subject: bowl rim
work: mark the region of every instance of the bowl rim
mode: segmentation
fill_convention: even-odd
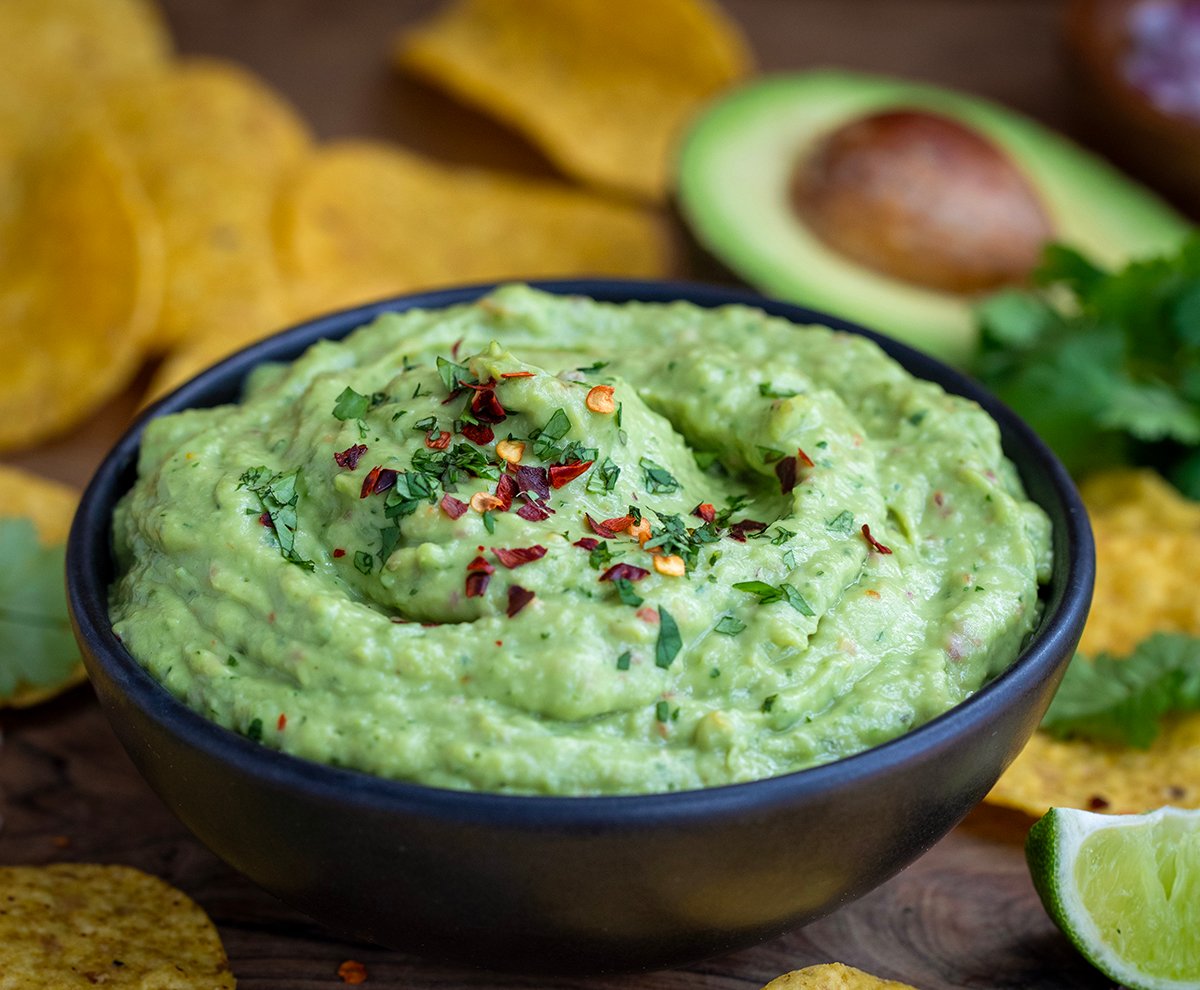
[[[967,375],[903,343],[839,317],[735,287],[693,281],[602,278],[500,280],[404,294],[323,315],[289,327],[218,362],[145,409],[107,453],[83,493],[67,543],[67,593],[72,622],[88,663],[100,664],[118,690],[161,728],[216,760],[235,764],[266,785],[304,790],[314,796],[384,812],[414,811],[448,818],[547,826],[591,822],[671,821],[792,801],[880,777],[917,756],[954,747],[961,736],[985,721],[991,708],[1030,693],[1063,666],[1080,632],[1090,603],[1094,576],[1094,546],[1086,511],[1069,474],[1041,439],[1019,417]],[[757,780],[672,792],[578,796],[504,793],[454,789],[388,778],[291,755],[251,740],[200,715],[155,680],[117,640],[108,618],[108,575],[112,574],[111,513],[135,472],[142,433],[150,419],[186,408],[217,405],[234,400],[248,371],[265,361],[292,360],[318,339],[339,339],[383,313],[442,308],[471,301],[513,281],[558,295],[584,296],[600,302],[685,302],[707,308],[729,305],[751,306],[799,324],[814,323],[868,337],[915,376],[976,401],[998,422],[1006,454],[1015,462],[1024,484],[1040,473],[1061,510],[1063,532],[1054,524],[1055,562],[1062,561],[1067,573],[1047,586],[1051,591],[1038,627],[1012,663],[964,701],[899,737],[831,762]],[[1027,463],[1012,456],[1012,446],[1022,447]],[[1056,506],[1044,505],[1053,520]]]

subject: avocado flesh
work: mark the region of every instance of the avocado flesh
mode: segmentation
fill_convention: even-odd
[[[1018,114],[981,99],[930,86],[863,74],[822,71],[770,78],[733,91],[711,104],[690,127],[677,157],[677,198],[681,213],[700,244],[734,272],[765,293],[860,322],[959,366],[969,363],[978,342],[972,308],[976,298],[930,289],[868,269],[823,244],[799,219],[790,202],[789,189],[795,164],[827,135],[852,120],[888,109],[918,109],[954,118],[994,142],[1027,177],[1049,215],[1056,240],[1079,249],[1105,267],[1119,267],[1130,260],[1174,250],[1191,227],[1187,221],[1150,192],[1076,144]]]

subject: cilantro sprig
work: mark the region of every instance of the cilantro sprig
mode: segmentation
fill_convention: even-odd
[[[283,559],[312,571],[315,566],[314,562],[305,558],[296,550],[295,539],[298,523],[299,492],[297,486],[300,473],[299,469],[285,473],[275,473],[265,466],[259,466],[243,472],[238,487],[247,489],[257,497],[262,508],[270,520]]]
[[[1157,633],[1142,641],[1131,655],[1123,659],[1102,653],[1092,660],[1079,653],[1073,658],[1040,728],[1057,738],[1082,738],[1146,749],[1158,735],[1162,717],[1168,713],[1200,710],[1200,638],[1178,633]]]
[[[982,331],[982,349],[975,370],[979,377],[1033,426],[1075,475],[1124,462],[1157,466],[1191,497],[1200,497],[1200,236],[1195,234],[1173,255],[1135,262],[1118,272],[1106,272],[1072,249],[1052,245],[1034,275],[1035,291],[1004,290],[983,302],[977,312]]]

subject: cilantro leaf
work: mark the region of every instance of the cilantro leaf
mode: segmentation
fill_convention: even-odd
[[[1191,235],[1174,254],[1133,262],[1120,271],[1106,272],[1076,251],[1059,245],[1049,247],[1034,277],[1036,288],[1028,292],[1007,290],[985,299],[976,309],[983,344],[974,369],[980,380],[1025,418],[1076,475],[1126,462],[1159,468],[1192,496],[1200,495],[1200,478],[1190,462],[1200,444],[1200,233]]]
[[[269,518],[282,556],[289,561],[310,570],[315,568],[314,562],[301,556],[295,547],[295,537],[298,524],[297,510],[299,499],[297,484],[300,473],[299,469],[286,473],[273,474],[266,466],[259,466],[245,471],[240,479],[238,487],[247,489],[257,496],[262,508]]]
[[[39,542],[32,522],[22,517],[0,519],[0,559],[5,563],[0,575],[0,701],[11,699],[25,688],[46,688],[71,681],[80,660],[68,619],[63,577],[65,549],[62,545],[43,547]]]
[[[680,482],[666,469],[646,457],[642,457],[638,463],[642,469],[645,486],[648,492],[658,494],[674,492],[681,487]]]
[[[658,609],[660,622],[658,638],[656,644],[656,665],[664,669],[670,666],[681,649],[682,643],[681,636],[677,625],[670,613],[660,605]]]
[[[1158,735],[1161,717],[1171,712],[1200,710],[1200,638],[1178,633],[1157,633],[1142,641],[1131,655],[1123,659],[1104,653],[1091,660],[1079,653],[1073,658],[1040,728],[1057,738],[1082,738],[1146,749]]]

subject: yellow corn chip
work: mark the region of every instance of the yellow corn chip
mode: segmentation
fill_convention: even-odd
[[[364,142],[345,142],[325,147],[308,162],[280,203],[278,232],[280,253],[293,295],[295,315],[303,316],[418,288],[482,280],[572,275],[660,276],[667,268],[665,232],[657,215],[552,183],[470,168],[449,168],[391,146]]]
[[[1125,657],[1154,632],[1176,632],[1200,636],[1200,598],[1194,593],[1192,553],[1200,537],[1200,504],[1187,500],[1153,471],[1120,470],[1096,476],[1080,486],[1096,537],[1097,577],[1093,602],[1079,649],[1090,657],[1102,652]],[[1058,741],[1038,731],[988,796],[988,801],[1040,816],[1053,806],[1138,814],[1164,804],[1200,808],[1200,712],[1171,717],[1149,749],[1143,751],[1082,740]]]
[[[229,349],[280,328],[285,318],[285,300],[271,236],[271,215],[281,182],[311,151],[311,138],[307,127],[283,99],[252,74],[230,63],[198,58],[178,63],[152,86],[132,86],[116,91],[109,100],[110,119],[131,156],[163,231],[166,254],[165,299],[155,338],[161,348],[210,336],[229,341]]]
[[[812,966],[780,976],[765,986],[762,990],[915,990],[910,985],[882,979],[841,963],[831,963]]]
[[[0,706],[26,707],[51,698],[86,679],[86,673],[69,634],[65,601],[62,597],[62,576],[58,572],[48,590],[52,600],[38,601],[40,607],[52,612],[57,634],[39,628],[37,641],[44,645],[40,656],[15,656],[0,650]],[[61,548],[67,537],[79,496],[73,488],[41,477],[21,469],[0,464],[0,519],[23,518],[31,521],[43,546]],[[0,637],[6,632],[5,602],[0,602]],[[12,568],[12,561],[0,560],[0,567]],[[30,576],[22,574],[20,579],[27,588]]]
[[[160,71],[166,62],[172,45],[157,8],[148,0],[2,0],[0,12],[0,127],[39,130],[58,125],[63,117],[86,105],[95,104],[108,87]]]
[[[205,913],[184,894],[159,879],[129,867],[86,864],[57,864],[43,867],[0,867],[0,988],[48,988],[70,990],[102,986],[111,990],[232,990],[236,987],[219,935]]]
[[[27,445],[68,428],[125,387],[139,367],[160,306],[162,282],[162,248],[158,227],[121,147],[104,131],[89,128],[45,143],[8,162],[0,192],[8,208],[0,228],[0,367],[4,376],[0,394],[0,451]]]
[[[590,183],[658,201],[666,197],[670,157],[676,136],[704,100],[747,73],[751,62],[745,41],[733,23],[709,0],[457,0],[428,22],[401,35],[395,53],[400,65],[491,113],[530,137],[565,173]]]

